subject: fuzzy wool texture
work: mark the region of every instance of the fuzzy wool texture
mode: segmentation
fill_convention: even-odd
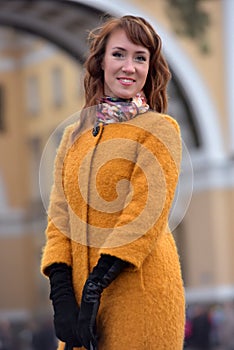
[[[91,129],[87,130],[71,142],[71,134],[76,126],[72,125],[65,130],[55,161],[54,185],[51,193],[48,224],[46,232],[46,240],[41,263],[42,274],[46,275],[46,268],[56,262],[62,262],[72,266],[74,288],[78,304],[80,303],[82,290],[89,273],[96,264],[101,254],[113,255],[128,262],[129,266],[120,274],[102,294],[101,303],[97,319],[97,326],[99,337],[98,350],[183,350],[185,315],[185,298],[179,258],[174,240],[168,226],[168,218],[178,181],[181,158],[181,142],[179,126],[174,119],[169,116],[150,111],[124,123],[101,125],[98,135],[94,137]],[[64,350],[64,344],[60,341],[58,350]]]

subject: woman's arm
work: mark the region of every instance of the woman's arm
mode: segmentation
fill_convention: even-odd
[[[72,125],[66,128],[56,156],[54,167],[54,182],[50,197],[50,203],[48,211],[48,223],[46,231],[46,243],[43,252],[41,263],[41,270],[44,275],[49,276],[47,271],[48,267],[54,263],[64,263],[70,266],[71,264],[71,247],[70,240],[68,207],[67,204],[63,189],[63,162],[69,146],[70,137],[73,127]]]

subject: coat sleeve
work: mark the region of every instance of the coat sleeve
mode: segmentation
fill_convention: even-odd
[[[155,247],[159,236],[169,231],[168,224],[168,218],[178,181],[181,157],[181,143],[180,130],[176,121],[167,116],[156,126],[157,132],[157,136],[152,132],[145,132],[144,136],[140,142],[141,146],[137,156],[137,160],[130,179],[131,184],[134,194],[129,193],[126,202],[132,202],[122,211],[115,228],[108,237],[104,245],[99,251],[100,255],[105,254],[113,255],[123,260],[128,262],[133,270],[141,268],[145,259]]]
[[[63,161],[69,146],[70,136],[73,128],[72,125],[65,129],[63,136],[56,155],[54,166],[54,181],[50,197],[50,202],[48,210],[48,222],[46,232],[46,243],[43,252],[41,262],[41,273],[47,276],[46,270],[52,263],[66,263],[67,265],[71,265],[71,247],[69,235],[69,217],[67,205],[63,190]]]

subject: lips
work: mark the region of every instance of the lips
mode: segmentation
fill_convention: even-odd
[[[130,85],[134,83],[135,81],[134,79],[125,77],[120,77],[116,79],[119,80],[121,84],[126,85]]]

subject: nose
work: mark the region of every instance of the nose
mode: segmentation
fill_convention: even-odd
[[[126,73],[130,74],[135,72],[135,66],[133,61],[131,60],[133,59],[126,59],[123,64],[122,69],[123,72]]]

